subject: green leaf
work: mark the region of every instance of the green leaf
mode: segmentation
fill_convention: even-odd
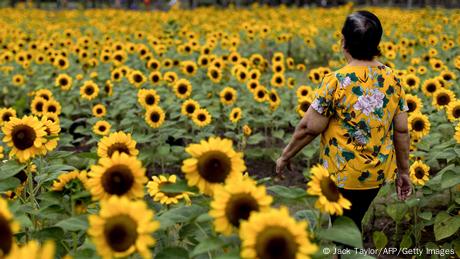
[[[20,180],[16,178],[13,177],[0,181],[0,192],[9,191],[7,190],[12,190],[18,186],[20,185]]]
[[[190,255],[192,257],[194,257],[200,254],[208,252],[213,251],[222,247],[223,247],[224,243],[222,240],[216,237],[209,237],[209,238],[202,241],[194,248]]]
[[[419,217],[425,220],[431,220],[432,218],[432,212],[430,211],[426,211],[421,213],[420,212]]]
[[[318,236],[319,238],[341,243],[347,245],[359,248],[363,248],[362,237],[360,231],[353,221],[350,218],[342,216],[342,217],[337,218],[334,222],[332,227],[324,230],[322,229],[318,231]]]
[[[196,191],[196,188],[190,187],[189,187],[185,181],[178,181],[175,183],[161,184],[160,189],[162,192],[169,193],[174,193],[191,192]]]
[[[406,233],[403,237],[400,244],[400,248],[410,248],[412,245],[412,239],[410,234],[408,233]]]
[[[307,221],[309,224],[309,229],[314,229],[316,225],[318,217],[318,213],[316,211],[312,210],[300,210],[295,213],[294,216],[297,220],[307,220]]]
[[[408,206],[406,204],[402,203],[395,203],[387,206],[386,211],[389,216],[395,221],[399,223],[404,217],[408,210]]]
[[[241,258],[240,255],[240,251],[238,250],[233,250],[229,252],[224,253],[226,254],[219,255],[216,257],[214,258],[219,259],[237,259]]]
[[[258,134],[255,134],[249,137],[247,143],[253,145],[257,144],[262,141],[265,137],[260,133],[256,133]]]
[[[280,138],[278,139],[283,139],[285,132],[282,130],[277,130],[279,131],[275,131],[272,133],[273,137]]]
[[[181,247],[166,247],[166,248],[160,251],[155,257],[157,259],[178,259],[189,258],[189,255],[187,250]]]
[[[273,192],[276,196],[287,199],[299,199],[307,196],[307,195],[306,191],[300,188],[296,188],[292,187],[290,188],[283,186],[277,185],[267,187],[268,191]]]
[[[385,234],[381,231],[374,231],[373,234],[373,242],[376,248],[379,249],[383,248],[387,245],[388,241],[388,240]]]
[[[15,160],[10,160],[5,163],[2,163],[0,169],[0,181],[8,178],[15,175],[25,168],[27,166],[25,165],[17,163]]]
[[[437,214],[435,218],[434,231],[436,241],[449,237],[456,233],[460,227],[460,216],[458,215],[451,217],[446,211],[442,211]]]
[[[442,176],[441,185],[441,189],[444,189],[452,187],[458,184],[460,184],[460,174],[457,173],[460,171],[460,167],[454,167],[456,168],[449,171],[446,171]]]
[[[166,211],[158,216],[157,218],[160,222],[160,228],[165,229],[176,224],[181,223],[187,223],[191,221],[208,210],[204,207],[193,204],[192,205],[175,208]]]
[[[55,224],[55,226],[59,227],[66,231],[76,231],[85,230],[88,228],[88,224],[86,218],[87,217],[81,216],[75,216],[77,217],[73,217],[65,219]]]

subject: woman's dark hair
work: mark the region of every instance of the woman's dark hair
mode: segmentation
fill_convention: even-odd
[[[381,24],[378,18],[373,13],[366,11],[358,11],[349,15],[346,20],[342,29],[342,33],[344,38],[344,47],[354,59],[363,60],[371,60],[376,56],[381,55],[379,48],[378,48],[383,32]]]

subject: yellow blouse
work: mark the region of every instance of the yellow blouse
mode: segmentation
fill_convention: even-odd
[[[368,189],[377,188],[385,183],[386,179],[392,179],[397,169],[395,150],[393,143],[393,117],[397,114],[408,110],[405,98],[405,92],[391,69],[385,66],[346,66],[325,76],[312,104],[312,108],[321,114],[331,118],[328,127],[321,137],[321,162],[333,176],[338,186],[347,189]]]

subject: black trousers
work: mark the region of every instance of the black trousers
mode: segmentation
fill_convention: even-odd
[[[347,216],[353,220],[362,233],[362,220],[370,205],[378,193],[380,188],[371,189],[363,190],[351,190],[339,188],[340,193],[347,199],[352,203],[351,210],[344,210],[343,216]],[[338,217],[336,216],[332,216],[332,223]]]

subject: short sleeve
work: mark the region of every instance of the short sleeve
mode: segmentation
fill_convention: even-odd
[[[397,77],[394,77],[396,86],[397,86],[397,89],[399,89],[399,95],[398,106],[395,113],[396,115],[402,113],[402,112],[406,112],[409,110],[406,99],[405,92],[404,88],[401,86],[400,81]]]
[[[326,117],[331,117],[335,111],[334,102],[335,104],[335,94],[338,85],[338,81],[334,74],[330,73],[324,77],[320,87],[316,90],[315,94],[315,98],[312,103],[312,108],[322,115]]]

